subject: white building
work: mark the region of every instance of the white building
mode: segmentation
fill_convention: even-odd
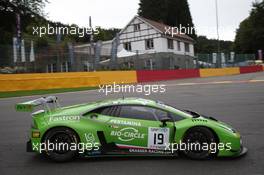
[[[189,68],[193,68],[194,46],[194,40],[190,37],[186,35],[178,34],[171,36],[166,31],[170,26],[151,20],[139,16],[135,16],[119,33],[119,39],[118,52],[120,52],[124,49],[128,52],[135,53],[135,56],[118,58],[116,63],[122,66],[128,65],[130,69],[132,64],[135,69],[166,69]],[[102,42],[101,47],[101,57],[111,57],[112,41],[108,41]],[[75,46],[75,50],[77,53],[84,52],[89,52],[90,43],[85,45]],[[107,63],[105,60],[103,64]],[[96,51],[92,51],[92,55],[93,53]]]
[[[182,35],[178,34],[173,37],[166,35],[166,31],[170,26],[151,20],[139,16],[135,16],[119,34],[120,40],[120,44],[119,48],[120,50],[123,46],[126,50],[134,52],[139,51],[139,53],[168,53],[170,52],[181,55],[187,55],[194,56],[194,40],[186,35]]]

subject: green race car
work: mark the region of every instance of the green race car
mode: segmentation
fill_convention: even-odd
[[[205,159],[213,157],[236,157],[244,154],[248,151],[242,144],[240,134],[230,126],[211,117],[204,116],[192,111],[186,110],[180,110],[158,101],[149,100],[138,98],[124,98],[77,105],[66,107],[60,107],[57,98],[53,96],[49,96],[16,105],[16,111],[32,112],[37,107],[42,106],[44,109],[32,113],[32,123],[29,141],[27,143],[27,151],[41,153],[56,161],[67,161],[77,156],[95,157],[96,156],[171,156],[184,155],[193,159]]]

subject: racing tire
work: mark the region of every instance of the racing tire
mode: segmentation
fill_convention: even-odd
[[[48,131],[45,135],[42,143],[44,143],[46,147],[45,146],[45,150],[44,154],[49,158],[57,162],[64,162],[69,161],[76,157],[78,154],[78,150],[72,150],[70,145],[77,144],[75,145],[78,149],[79,138],[76,133],[72,130],[68,128],[62,127],[58,127],[60,128],[55,128]],[[47,146],[50,145],[50,147]]]
[[[217,153],[218,152],[217,145],[217,140],[215,137],[214,133],[209,129],[205,127],[195,127],[190,129],[189,129],[184,136],[183,141],[183,142],[185,145],[189,145],[189,148],[184,150],[183,153],[185,156],[191,159],[200,160],[208,159],[214,157]],[[202,148],[207,148],[203,146],[207,144],[208,148],[208,149],[204,149]],[[201,146],[194,147],[195,143],[197,146],[198,144]],[[214,146],[213,148],[211,147]]]

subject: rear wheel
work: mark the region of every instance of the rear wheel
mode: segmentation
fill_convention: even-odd
[[[185,135],[183,139],[183,143],[186,144],[186,148],[183,152],[188,158],[195,159],[206,159],[211,157],[215,154],[217,153],[217,141],[213,133],[210,129],[203,127],[193,127],[195,128],[191,128]]]
[[[43,140],[46,146],[46,155],[53,160],[60,162],[68,161],[73,159],[78,153],[78,151],[77,149],[73,150],[70,148],[77,148],[79,141],[78,137],[75,133],[75,132],[68,128],[60,127],[61,128],[56,128],[52,129],[46,133],[44,138]],[[74,145],[75,147],[71,146]]]

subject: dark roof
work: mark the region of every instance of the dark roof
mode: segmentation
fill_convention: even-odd
[[[160,31],[164,34],[165,34],[166,30],[166,28],[172,27],[168,25],[155,21],[139,16],[139,18],[148,23]],[[192,38],[186,35],[178,33],[179,34],[175,34],[174,37],[175,38],[180,38],[192,41],[195,41]],[[174,33],[176,33],[176,30],[174,30]],[[170,35],[166,34],[168,35],[166,36],[172,36]]]

